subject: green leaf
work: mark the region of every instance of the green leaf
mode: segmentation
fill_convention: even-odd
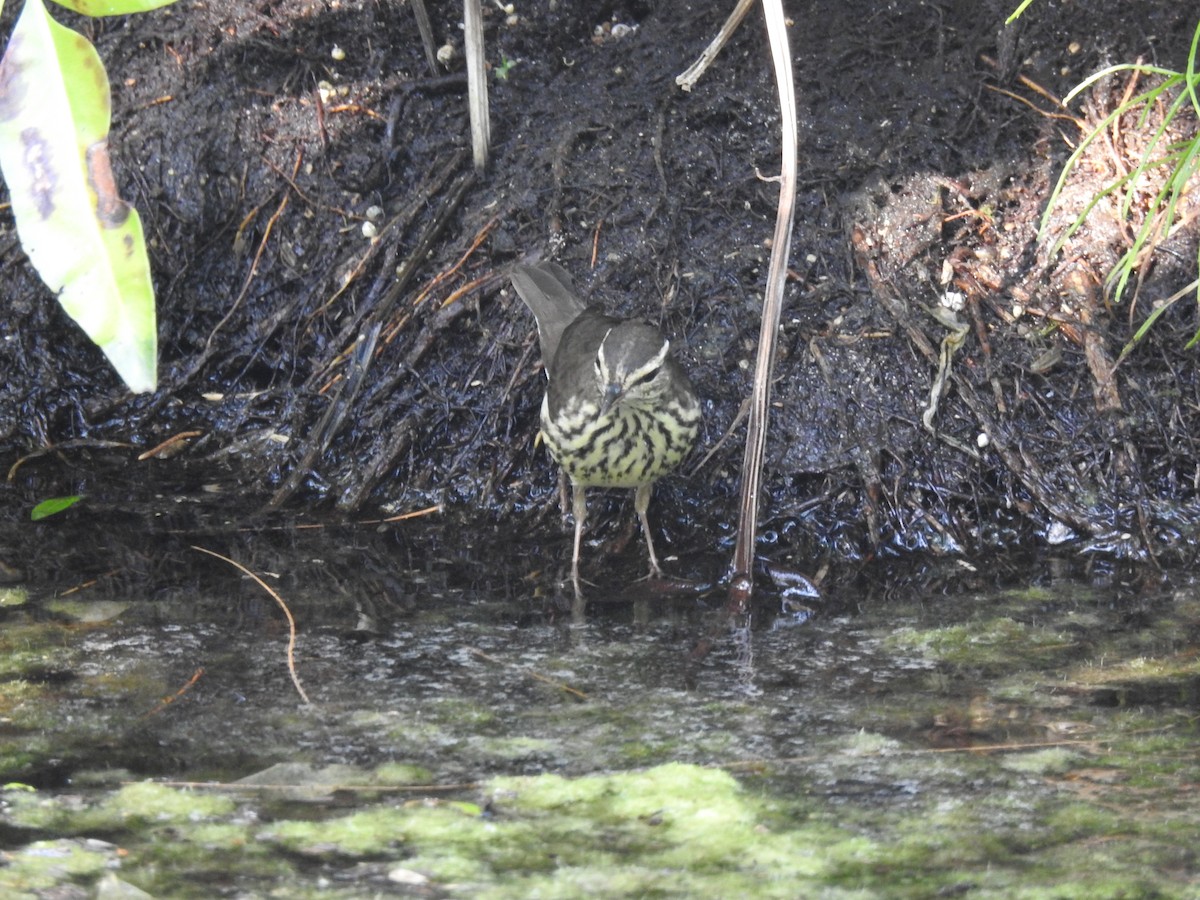
[[[38,503],[31,512],[30,516],[32,521],[39,521],[68,509],[82,499],[82,494],[61,497],[51,498]]]
[[[175,0],[55,0],[59,4],[85,16],[98,17],[143,12],[158,8],[175,2]]]
[[[1032,0],[1024,0],[1019,5],[1017,9],[1012,12],[1006,20],[1004,24],[1008,25],[1012,24],[1027,8],[1032,2]]]
[[[0,65],[0,166],[8,186],[21,244],[48,288],[59,293],[59,303],[106,355],[129,387],[136,392],[155,390],[157,347],[154,296],[142,228],[137,212],[119,196],[109,160],[107,141],[110,117],[110,95],[107,76],[97,52],[85,38],[49,18],[41,0],[27,0]]]

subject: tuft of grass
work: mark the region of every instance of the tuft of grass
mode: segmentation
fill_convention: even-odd
[[[1179,138],[1179,120],[1190,111],[1200,122],[1200,97],[1198,91],[1197,55],[1200,48],[1200,23],[1193,36],[1184,72],[1140,63],[1113,65],[1087,78],[1065,97],[1066,104],[1106,77],[1125,72],[1137,78],[1148,74],[1162,79],[1155,85],[1124,99],[1089,132],[1067,160],[1043,215],[1039,238],[1045,239],[1054,207],[1069,178],[1090,146],[1125,116],[1136,113],[1136,129],[1151,129],[1137,164],[1094,195],[1054,244],[1051,255],[1058,253],[1097,205],[1112,195],[1120,197],[1119,212],[1126,221],[1130,219],[1133,202],[1145,195],[1136,188],[1149,182],[1151,175],[1167,167],[1160,186],[1146,198],[1143,218],[1131,244],[1106,279],[1106,288],[1115,303],[1121,301],[1141,264],[1151,252],[1183,219],[1180,203],[1200,167],[1200,134]],[[1200,305],[1200,278],[1155,307],[1123,349],[1120,358],[1124,358],[1174,302],[1195,291]],[[1200,329],[1187,343],[1188,349],[1200,342]],[[1161,109],[1161,120],[1151,127],[1151,115]]]

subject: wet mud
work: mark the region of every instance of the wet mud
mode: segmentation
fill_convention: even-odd
[[[681,553],[712,552],[731,532],[741,431],[721,444],[746,393],[775,196],[778,121],[761,22],[755,12],[693,92],[673,83],[717,29],[722,11],[689,4],[545,5],[485,12],[493,121],[492,161],[481,175],[469,165],[461,41],[454,9],[439,10],[434,32],[461,53],[430,72],[410,9],[390,3],[171,6],[147,15],[81,22],[106,61],[114,87],[113,157],[121,190],[145,219],[160,306],[161,390],[131,398],[24,266],[14,230],[8,225],[0,445],[14,470],[4,488],[8,555],[37,573],[44,540],[20,521],[44,497],[85,492],[96,511],[143,528],[186,507],[238,519],[278,508],[351,516],[443,506],[448,517],[556,531],[555,472],[535,437],[542,382],[532,322],[505,282],[508,266],[531,255],[553,256],[572,270],[592,301],[663,324],[705,399],[704,466],[663,482],[651,513]],[[1138,301],[1111,307],[1099,285],[1129,236],[1107,209],[1056,254],[1035,236],[1039,217],[1068,150],[1129,85],[1112,78],[1067,113],[1051,101],[1105,63],[1140,58],[1181,69],[1194,23],[1178,4],[1145,4],[1132,28],[1124,4],[1038,5],[1007,29],[1004,4],[895,4],[859,9],[805,5],[789,10],[801,123],[801,182],[769,455],[763,553],[778,560],[857,561],[883,553],[984,551],[1073,540],[1093,552],[1186,560],[1196,519],[1191,307],[1178,303],[1118,369],[1113,360],[1153,305],[1192,276],[1195,238],[1185,226],[1143,266]],[[1137,148],[1109,145],[1061,200],[1067,217]],[[949,292],[959,297],[964,331],[947,368],[939,365],[949,328],[931,314]]]

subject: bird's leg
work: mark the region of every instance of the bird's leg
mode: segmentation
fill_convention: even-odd
[[[572,581],[577,599],[582,596],[579,572],[579,564],[582,534],[586,515],[586,487],[579,485],[572,485],[572,506],[575,526],[572,565]]]
[[[652,491],[653,483],[637,486],[634,501],[635,510],[639,518],[646,541],[650,564],[649,578],[663,578],[663,573],[660,567],[654,550],[647,513]]]
[[[558,484],[560,509],[564,529],[567,523],[568,507],[568,479],[565,471],[560,469],[559,474],[559,480]]]

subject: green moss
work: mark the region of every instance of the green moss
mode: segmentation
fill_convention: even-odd
[[[26,589],[22,587],[10,586],[0,587],[0,608],[24,606],[28,601],[28,593]]]
[[[796,831],[779,828],[779,813],[748,797],[729,773],[674,763],[639,772],[572,778],[549,775],[530,778],[500,778],[490,784],[492,816],[473,816],[449,803],[373,810],[321,823],[290,822],[273,825],[265,835],[295,852],[322,857],[402,856],[406,865],[439,880],[501,882],[521,878],[523,889],[545,896],[570,896],[585,883],[609,884],[602,896],[621,896],[626,889],[644,897],[679,880],[683,871],[698,879],[716,878],[710,886],[720,896],[726,883],[741,892],[775,881],[780,889],[760,896],[789,896],[799,879],[819,876],[825,866],[822,847],[849,837],[818,823]],[[866,843],[854,837],[860,851]]]
[[[751,866],[763,867],[765,874],[785,862],[795,874],[819,870],[811,842],[795,842],[789,837],[781,837],[763,824],[769,817],[761,805],[747,798],[734,778],[726,772],[681,764],[670,764],[639,772],[574,779],[547,776],[534,779],[498,779],[492,783],[494,805],[508,813],[539,817],[551,812],[557,815],[549,824],[560,863],[584,866],[594,864],[595,828],[604,829],[606,848],[620,848],[622,858],[641,856],[642,863],[701,871]]]
[[[1032,585],[1022,588],[1005,590],[994,600],[995,606],[1008,602],[1020,607],[1051,602],[1058,600],[1058,595],[1048,588],[1040,585]]]
[[[404,867],[420,873],[436,881],[451,884],[492,881],[492,869],[487,860],[458,852],[458,848],[429,848],[403,860]]]
[[[406,828],[413,814],[402,808],[382,807],[368,809],[348,816],[320,822],[298,821],[285,821],[274,824],[260,836],[303,855],[320,857],[333,856],[357,857],[382,854],[404,843],[408,837]]]
[[[884,646],[895,652],[926,657],[957,666],[984,667],[998,666],[1011,667],[1020,661],[1046,657],[1075,646],[1072,640],[1053,630],[1024,624],[1007,617],[995,617],[962,624],[931,629],[902,628],[885,638]]]
[[[98,807],[98,812],[123,823],[134,822],[172,823],[190,822],[227,815],[237,806],[234,800],[224,794],[180,789],[150,782],[141,782],[124,786]]]
[[[148,825],[192,823],[228,815],[235,809],[235,802],[226,796],[183,790],[147,782],[125,786],[96,803],[81,807],[73,798],[39,793],[5,793],[10,820],[21,827],[53,830],[68,834],[84,834],[90,831],[112,833]]]
[[[20,679],[15,679],[0,683],[0,714],[9,720],[10,726],[18,728],[41,729],[53,723],[53,705],[43,700],[49,692],[44,686]]]
[[[96,842],[90,846],[86,842],[64,839],[39,841],[4,854],[5,865],[0,870],[0,895],[12,898],[46,896],[80,880],[97,877],[116,862],[116,848]]]
[[[501,761],[513,761],[557,755],[561,750],[561,744],[557,741],[520,735],[502,737],[484,738],[477,742],[477,748],[487,756]]]
[[[1002,755],[999,760],[1001,765],[1010,771],[1041,775],[1053,775],[1065,773],[1075,765],[1079,758],[1078,753],[1063,747],[1052,747],[1042,750]]]
[[[1166,682],[1177,680],[1189,684],[1200,672],[1200,660],[1191,652],[1184,654],[1161,657],[1139,657],[1102,665],[1090,663],[1076,667],[1071,673],[1072,681],[1095,686],[1136,682]]]
[[[426,715],[434,721],[442,723],[456,730],[466,730],[477,731],[485,727],[499,723],[493,707],[459,697],[442,697],[429,704]]]
[[[637,741],[626,741],[617,747],[620,765],[633,767],[649,765],[658,762],[662,762],[671,758],[672,753],[678,751],[678,743],[674,741],[659,742]]]
[[[373,782],[382,785],[426,785],[434,782],[436,776],[428,769],[421,766],[392,762],[378,765],[373,771]]]
[[[549,811],[566,808],[577,808],[580,804],[598,802],[611,791],[611,786],[604,777],[594,777],[573,779],[551,774],[535,778],[513,777],[502,777],[491,780],[489,790],[494,804],[503,809],[519,812]]]

